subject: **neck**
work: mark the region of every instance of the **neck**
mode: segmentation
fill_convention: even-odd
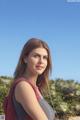
[[[24,74],[23,73],[23,77],[27,78],[25,79],[28,80],[35,86],[36,86],[36,82],[37,82],[38,75],[35,75],[30,72],[26,70]]]

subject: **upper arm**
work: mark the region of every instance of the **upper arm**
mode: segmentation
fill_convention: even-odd
[[[39,102],[37,100],[35,93],[33,89],[30,85],[30,84],[24,81],[23,81],[19,83],[18,84],[15,89],[15,97],[18,102],[22,105],[24,109],[33,119],[34,120],[47,120],[48,119],[46,115],[39,104]]]

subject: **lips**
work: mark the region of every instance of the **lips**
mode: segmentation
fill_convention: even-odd
[[[36,68],[41,69],[43,69],[43,66],[37,65]]]

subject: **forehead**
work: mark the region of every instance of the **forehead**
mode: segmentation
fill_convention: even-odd
[[[46,49],[44,48],[35,48],[37,49],[33,49],[31,52],[31,54],[37,54],[44,55],[48,56],[48,53]]]

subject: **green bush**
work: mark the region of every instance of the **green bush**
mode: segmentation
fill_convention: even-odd
[[[58,79],[54,80],[50,80],[50,85],[49,83],[50,88],[48,94],[45,94],[45,98],[46,98],[53,108],[55,108],[55,109],[59,115],[74,116],[79,115],[80,117],[80,84],[74,81],[75,80],[69,80]]]
[[[1,76],[0,79],[0,114],[1,114],[5,113],[3,111],[3,101],[5,97],[8,93],[10,87],[11,81],[11,79],[10,79],[5,76],[6,77]]]
[[[72,116],[72,115],[74,116],[79,115],[80,117],[80,83],[73,81],[75,80],[69,80],[58,79],[54,80],[50,80],[49,83],[49,89],[45,90],[44,94],[43,94],[45,99],[49,102],[49,103],[56,111],[59,116],[64,116],[62,115],[68,116]],[[1,78],[0,76],[0,114],[3,114],[3,106],[2,108],[4,98],[8,93],[11,83],[12,79],[11,77],[2,76]]]

